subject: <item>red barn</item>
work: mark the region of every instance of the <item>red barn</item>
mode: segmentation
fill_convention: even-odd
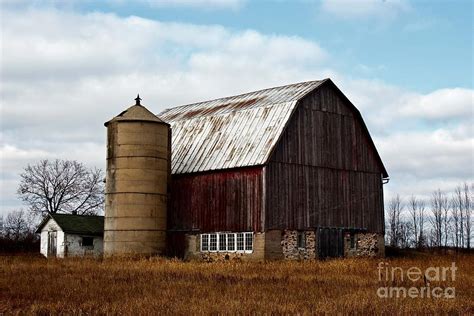
[[[164,121],[170,124],[172,133],[170,198],[167,214],[167,244],[170,255],[209,260],[235,258],[260,260],[284,258],[293,259],[306,259],[338,256],[383,255],[384,245],[383,239],[384,229],[383,184],[388,175],[360,113],[330,79],[295,84],[167,109],[158,115]]]

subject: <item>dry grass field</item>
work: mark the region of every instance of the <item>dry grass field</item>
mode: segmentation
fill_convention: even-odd
[[[388,259],[347,259],[307,262],[242,263],[238,262],[206,263],[192,263],[156,258],[99,260],[83,259],[48,260],[38,257],[0,257],[0,314],[59,314],[145,314],[168,313],[172,314],[265,313],[308,314],[312,313],[405,314],[430,314],[439,313],[474,314],[474,255],[442,256],[423,254],[416,257]],[[380,261],[405,269],[416,267],[423,269],[430,267],[449,267],[454,260],[457,266],[456,281],[434,282],[429,286],[455,287],[455,298],[378,298],[377,289],[382,286],[415,287],[425,287],[424,280],[415,282],[398,277],[393,281],[379,281],[377,266]]]

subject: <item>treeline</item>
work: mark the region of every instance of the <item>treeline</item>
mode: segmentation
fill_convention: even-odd
[[[0,253],[11,253],[34,252],[39,252],[39,236],[35,232],[38,221],[33,215],[22,210],[18,210],[16,211],[12,211],[1,221],[0,230]]]
[[[474,192],[474,184],[465,183],[457,186],[451,194],[447,194],[439,189],[433,192],[429,199],[423,199],[413,195],[407,198],[403,198],[398,195],[392,198],[386,206],[386,233],[387,245],[400,248],[417,248],[438,247],[471,248],[472,226],[472,216],[474,204],[473,194]]]

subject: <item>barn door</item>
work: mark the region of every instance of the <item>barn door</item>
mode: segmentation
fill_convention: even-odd
[[[48,257],[51,256],[56,256],[57,254],[57,232],[55,231],[49,231],[48,234]]]
[[[344,237],[343,230],[338,228],[318,228],[317,233],[318,253],[318,257],[321,259],[328,258],[343,257],[344,253]]]

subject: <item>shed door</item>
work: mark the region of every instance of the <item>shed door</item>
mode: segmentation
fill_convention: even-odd
[[[325,258],[344,257],[344,238],[343,229],[337,228],[318,228],[317,233],[318,253],[318,257],[322,259]]]
[[[57,254],[57,232],[55,231],[49,231],[48,234],[48,257],[51,256],[56,256]]]

